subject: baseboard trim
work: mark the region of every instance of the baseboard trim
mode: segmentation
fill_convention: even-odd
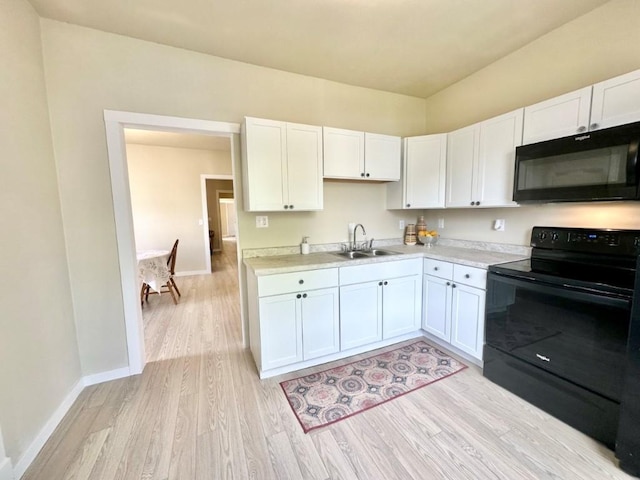
[[[82,381],[84,386],[89,386],[109,381],[127,377],[132,375],[131,374],[129,366],[113,370],[96,374],[90,375],[83,377]]]
[[[4,460],[0,461],[0,480],[15,480],[13,468],[11,462],[9,458],[4,458]]]
[[[81,378],[74,386],[69,393],[44,426],[16,464],[14,470],[14,475],[17,479],[21,478],[40,451],[71,407],[84,388],[84,382]]]
[[[129,367],[124,367],[118,369],[82,377],[73,388],[43,427],[17,463],[14,469],[11,469],[11,463],[7,458],[4,463],[0,462],[0,480],[12,480],[21,478],[64,417],[85,387],[105,382],[130,376],[131,375]],[[7,467],[10,476],[3,476]]]

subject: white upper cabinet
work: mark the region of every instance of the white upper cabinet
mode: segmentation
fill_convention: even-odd
[[[365,178],[371,180],[379,180],[398,181],[400,178],[401,162],[401,138],[396,136],[369,133],[365,133]]]
[[[246,117],[242,130],[243,147],[242,151],[244,195],[244,208],[248,211],[284,211],[321,210],[323,206],[322,165],[322,127]]]
[[[525,108],[524,132],[523,143],[526,144],[578,134],[584,132],[640,121],[640,70],[638,70],[539,103]]]
[[[523,119],[523,108],[518,110],[486,120],[480,124],[479,157],[477,166],[476,201],[476,205],[488,207],[499,206],[515,206],[516,204],[513,200],[513,194],[515,159],[515,147],[522,145]]]
[[[323,127],[324,165],[323,173],[325,178],[395,181],[400,179],[401,142],[400,137],[362,132],[328,127]]]
[[[512,201],[515,147],[522,144],[523,109],[519,109],[449,133],[447,145],[446,207],[500,207],[517,205]]]
[[[523,144],[528,144],[571,135],[582,132],[587,131],[589,124],[592,86],[577,90],[524,108],[524,121]]]
[[[355,131],[328,127],[323,127],[324,166],[323,171],[324,177],[333,178],[360,178],[364,171],[364,132]]]
[[[478,158],[480,124],[475,124],[455,131],[448,134],[447,156],[446,195],[446,207],[462,207],[475,206],[474,191],[474,172]]]
[[[443,208],[445,204],[447,134],[437,134],[403,138],[403,155],[401,181],[388,184],[387,189],[387,209]]]
[[[640,121],[640,69],[596,84],[593,87],[590,125],[591,129],[607,128],[613,126]]]

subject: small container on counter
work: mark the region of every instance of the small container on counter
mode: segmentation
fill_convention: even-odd
[[[310,246],[308,242],[308,238],[310,238],[306,236],[302,238],[302,243],[300,244],[301,254],[305,255],[310,253]]]
[[[406,227],[405,231],[404,244],[407,245],[416,245],[417,241],[416,234],[415,224],[408,224]]]

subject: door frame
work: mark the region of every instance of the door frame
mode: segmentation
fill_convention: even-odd
[[[233,181],[234,175],[218,174],[200,174],[201,184],[201,196],[203,216],[203,232],[205,240],[205,252],[206,272],[211,273],[210,237],[208,231],[208,221],[209,213],[208,208],[207,193],[206,180],[229,180]],[[218,215],[218,229],[220,229],[220,223],[219,212]]]
[[[124,128],[130,128],[223,136],[229,137],[231,146],[232,176],[234,183],[234,190],[237,190],[235,166],[238,154],[235,150],[233,136],[240,133],[240,125],[236,123],[220,122],[169,116],[110,110],[104,110],[104,117],[111,182],[112,198],[116,231],[123,303],[127,347],[130,375],[138,374],[142,372],[146,363],[142,314],[138,289],[137,266],[127,159],[124,135]],[[243,339],[245,339],[243,302],[241,300],[241,319],[243,327]],[[242,286],[239,277],[240,298],[242,298]]]

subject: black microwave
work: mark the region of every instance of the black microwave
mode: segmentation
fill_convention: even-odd
[[[640,122],[638,122],[517,147],[516,151],[513,200],[518,203],[580,202],[590,201],[633,200],[640,199],[638,163],[638,152],[640,141]]]

